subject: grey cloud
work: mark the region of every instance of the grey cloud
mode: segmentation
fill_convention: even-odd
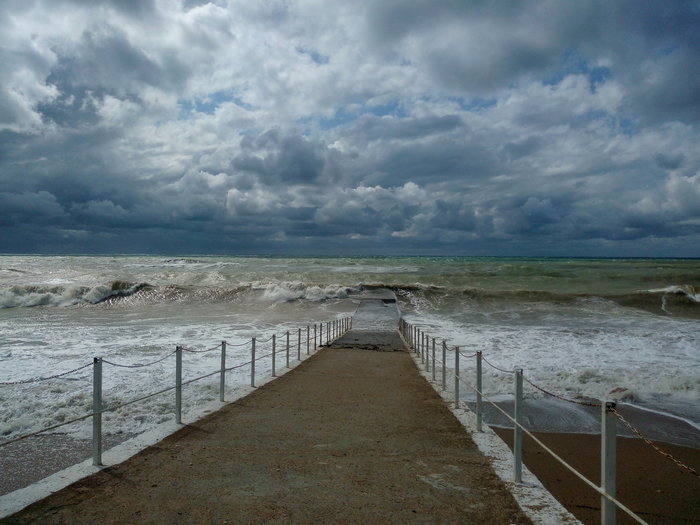
[[[0,35],[0,170],[1,250],[115,250],[279,250],[378,250],[470,253],[550,250],[568,253],[670,250],[687,238],[687,252],[699,255],[700,211],[698,99],[700,74],[697,2],[431,2],[368,2],[351,8],[335,3],[265,2],[66,2],[8,2],[0,20],[8,29]]]
[[[284,134],[277,130],[271,130],[257,136],[247,136],[240,142],[244,152],[232,160],[232,165],[235,169],[258,174],[265,183],[280,182],[292,184],[307,184],[316,182],[322,175],[325,164],[325,153],[323,144],[314,143],[302,136],[294,134]]]
[[[352,135],[361,135],[365,141],[386,140],[413,140],[429,136],[452,132],[459,129],[464,123],[459,115],[428,116],[413,118],[378,117],[371,115],[367,115],[360,118],[352,127]]]

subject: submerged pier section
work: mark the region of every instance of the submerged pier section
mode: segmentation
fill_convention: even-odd
[[[398,327],[401,314],[398,308],[396,295],[391,290],[384,288],[365,290],[359,298],[360,303],[354,316],[351,330],[333,342],[331,347],[340,348],[360,349],[380,351],[407,351],[398,331]]]

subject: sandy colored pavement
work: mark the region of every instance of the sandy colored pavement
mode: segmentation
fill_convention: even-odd
[[[617,438],[617,498],[644,520],[655,525],[700,524],[700,479],[677,466],[640,439]],[[554,496],[572,513],[585,524],[600,523],[600,497],[538,446],[527,436],[523,437],[523,460],[528,467]],[[535,433],[538,438],[589,479],[595,481],[600,480],[600,435],[549,433]],[[658,443],[660,447],[690,467],[700,471],[700,450],[663,443]],[[512,447],[513,430],[496,429],[497,433]],[[637,523],[622,511],[617,511],[617,521],[619,525]]]
[[[327,348],[256,392],[187,427],[122,464],[93,475],[8,518],[1,523],[165,523],[170,524],[191,523],[530,523],[471,439],[427,382],[420,376],[407,352],[381,352],[355,349]]]

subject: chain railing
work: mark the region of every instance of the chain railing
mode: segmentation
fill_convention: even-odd
[[[182,395],[183,387],[203,379],[219,375],[219,402],[225,402],[226,380],[226,373],[240,368],[250,367],[250,387],[256,387],[256,362],[272,358],[271,377],[277,377],[276,357],[281,353],[286,354],[286,367],[291,369],[290,356],[290,330],[284,333],[286,344],[282,349],[277,347],[278,333],[266,339],[252,338],[242,342],[233,344],[224,340],[219,344],[202,350],[178,345],[175,350],[153,361],[142,363],[127,364],[115,362],[96,356],[91,363],[54,375],[16,381],[1,382],[0,387],[27,384],[59,379],[91,367],[93,372],[93,396],[92,411],[79,417],[1,442],[0,448],[48,432],[88,419],[92,417],[92,461],[94,465],[102,465],[102,415],[171,391],[175,391],[175,419],[178,424],[182,424]],[[162,362],[175,354],[175,385],[116,404],[107,406],[104,402],[102,392],[103,364],[124,369],[134,369],[148,367]],[[302,327],[296,330],[297,361],[302,361],[302,344],[306,347],[307,356],[322,346],[326,346],[349,330],[352,324],[351,318],[345,317],[313,325],[313,339],[311,325],[306,325],[304,329],[307,338],[302,339]],[[183,366],[182,359],[183,353],[202,354],[220,350],[220,365],[217,370],[183,381],[182,376]],[[227,348],[242,348],[247,346],[251,348],[251,359],[226,367]],[[268,353],[259,354],[260,345],[271,345]]]
[[[605,525],[615,523],[615,506],[638,522],[647,523],[618,500],[615,495],[616,459],[615,441],[616,437],[616,420],[623,422],[630,430],[659,453],[674,462],[678,467],[696,477],[700,477],[697,471],[683,463],[662,449],[645,436],[619,413],[615,403],[605,401],[600,403],[571,399],[549,391],[524,376],[522,368],[508,369],[488,361],[480,350],[472,355],[464,355],[460,350],[460,345],[453,345],[454,359],[454,368],[448,372],[454,380],[454,402],[456,407],[460,407],[460,382],[476,393],[475,412],[478,432],[483,431],[483,399],[489,403],[513,424],[514,434],[513,454],[514,458],[514,479],[516,483],[522,483],[522,433],[524,433],[582,481],[599,493],[601,497],[601,523]],[[565,402],[601,409],[601,482],[600,487],[577,471],[523,426],[522,421],[523,399],[523,381],[544,394]],[[446,340],[442,340],[442,359],[437,362],[435,351],[437,338],[431,336],[419,326],[408,323],[402,319],[399,326],[400,332],[408,345],[425,366],[426,373],[431,372],[432,381],[436,383],[436,370],[439,365],[442,371],[441,389],[446,391],[448,374],[447,355],[448,344]],[[483,393],[483,362],[497,372],[514,376],[514,408],[512,416]],[[464,380],[464,374],[460,372],[460,357],[467,359],[475,358],[476,386]]]

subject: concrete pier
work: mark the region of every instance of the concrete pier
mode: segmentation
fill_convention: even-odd
[[[190,425],[121,464],[104,469],[1,521],[1,523],[169,523],[529,523],[503,481],[495,475],[490,463],[440,397],[418,371],[397,330],[399,314],[393,294],[381,290],[362,298],[350,332],[287,374],[257,389],[251,394]]]
[[[384,351],[406,351],[405,345],[398,332],[398,324],[401,315],[397,305],[397,299],[394,293],[387,289],[381,288],[363,292],[359,306],[353,317],[352,329],[334,342],[332,346],[336,348],[348,348]]]

